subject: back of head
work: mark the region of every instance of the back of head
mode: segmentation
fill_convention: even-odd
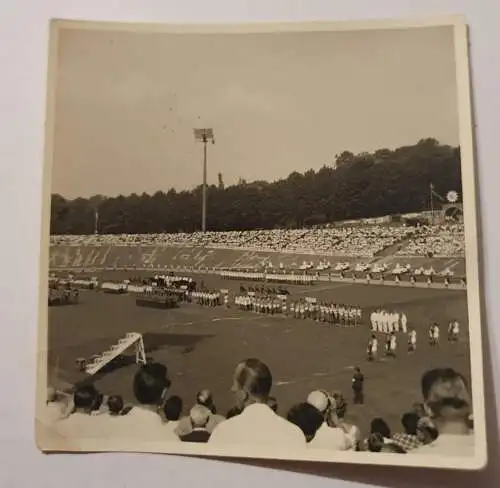
[[[165,402],[163,406],[163,411],[165,418],[169,421],[178,421],[182,413],[183,403],[182,399],[178,396],[170,396]]]
[[[209,390],[205,389],[200,391],[199,391],[196,396],[196,403],[198,404],[206,407],[212,411],[212,413],[215,413],[215,408],[213,400],[212,394]]]
[[[304,434],[305,437],[308,443],[313,439],[317,431],[323,423],[324,419],[323,415],[313,406],[308,403],[301,403],[292,407],[287,414],[287,420],[299,427]]]
[[[382,448],[384,445],[384,440],[382,435],[378,433],[371,433],[368,437],[367,442],[367,446],[369,451],[372,452],[381,452]]]
[[[406,433],[410,435],[416,435],[418,430],[419,416],[414,412],[406,412],[402,417],[401,421],[403,426]]]
[[[425,403],[432,413],[435,418],[440,418],[452,420],[466,420],[471,412],[471,398],[468,389],[466,380],[462,375],[451,368],[439,368],[428,371],[424,374],[421,381],[422,392]]]
[[[191,408],[189,416],[193,428],[204,428],[207,424],[210,418],[211,412],[208,408],[200,404],[196,404]]]
[[[110,413],[117,415],[122,411],[124,406],[124,402],[122,397],[118,395],[114,395],[109,397],[107,403]]]
[[[373,435],[374,434],[376,433],[381,435],[382,437],[389,438],[391,437],[391,432],[389,427],[387,423],[381,418],[377,417],[372,420],[370,426],[370,431]]]
[[[167,368],[163,365],[158,363],[152,363],[142,366],[137,372],[134,378],[133,385],[134,394],[138,402],[142,404],[159,405],[161,402],[164,392],[169,388],[170,384]]]
[[[95,385],[90,384],[88,385],[84,385],[77,387],[74,393],[74,404],[75,408],[79,410],[90,411],[98,407],[99,401],[101,396],[94,386]]]
[[[242,391],[249,397],[260,402],[266,402],[272,387],[272,375],[267,365],[258,359],[254,358],[250,358],[242,362],[237,366],[235,374],[235,380],[238,388]]]
[[[335,407],[336,413],[339,418],[343,419],[346,413],[347,409],[347,402],[345,398],[341,392],[334,392],[332,396],[335,403]]]

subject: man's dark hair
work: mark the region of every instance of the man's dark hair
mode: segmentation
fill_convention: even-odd
[[[307,403],[299,403],[290,409],[287,415],[287,420],[299,427],[304,434],[305,437],[308,443],[313,439],[318,429],[320,428],[324,421],[324,416],[313,406]]]
[[[123,409],[124,405],[124,402],[122,397],[118,395],[114,395],[109,397],[107,403],[109,410],[112,414],[118,415]]]
[[[167,369],[164,365],[157,363],[151,363],[141,367],[134,377],[133,386],[134,393],[136,398],[139,403],[148,405],[160,404],[164,390],[169,388],[171,383],[168,377],[168,373]]]
[[[439,433],[437,429],[435,427],[427,426],[420,426],[419,429],[419,433],[422,438],[424,443],[427,444],[431,443],[439,437]]]
[[[453,381],[457,379],[461,379],[467,388],[467,382],[464,376],[451,368],[436,368],[426,372],[422,377],[421,382],[421,389],[424,400],[426,400],[428,397],[432,387],[438,380],[445,381]]]
[[[414,412],[406,412],[402,417],[401,421],[406,433],[410,435],[416,435],[418,430],[419,416]]]
[[[267,365],[258,359],[254,358],[250,358],[243,361],[240,365],[242,366],[236,379],[236,381],[239,387],[253,397],[262,400],[267,400],[272,386],[272,375]]]
[[[87,411],[95,410],[99,408],[102,402],[102,395],[98,391],[93,384],[89,384],[85,385],[82,385],[77,388],[74,393],[74,404],[76,409],[81,409]]]
[[[445,409],[450,409],[458,411],[468,407],[469,402],[464,397],[464,393],[467,397],[464,387],[468,391],[468,383],[463,375],[451,368],[436,368],[425,373],[421,380],[421,388],[423,397],[435,415],[439,415]],[[438,397],[429,402],[432,390],[436,383],[440,383],[444,388]]]
[[[163,412],[166,419],[170,421],[176,421],[180,418],[182,411],[183,407],[183,403],[182,399],[178,396],[170,396],[165,402],[163,406]]]
[[[381,451],[384,444],[384,440],[382,435],[378,433],[372,433],[368,436],[367,441],[367,446],[369,451],[372,452],[379,452]]]
[[[372,420],[370,426],[370,432],[373,434],[377,433],[381,435],[386,438],[390,438],[391,436],[391,432],[389,427],[387,423],[381,418],[377,417]]]

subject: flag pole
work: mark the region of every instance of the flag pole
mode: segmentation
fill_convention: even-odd
[[[431,223],[434,224],[434,211],[433,192],[433,185],[434,184],[430,183],[430,199],[431,217]]]

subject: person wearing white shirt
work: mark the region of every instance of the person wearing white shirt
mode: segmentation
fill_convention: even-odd
[[[408,333],[407,332],[407,317],[405,313],[404,312],[401,316],[401,329],[404,334]]]
[[[439,345],[440,329],[438,325],[439,324],[435,324],[433,328],[432,336],[434,345]]]
[[[380,310],[376,310],[375,315],[375,331],[381,332],[382,331],[381,318],[381,314]]]
[[[236,406],[244,410],[239,414],[218,424],[213,431],[208,443],[216,445],[256,445],[265,446],[274,445],[282,447],[299,448],[305,446],[306,440],[302,431],[296,426],[279,416],[267,405],[272,385],[272,376],[268,367],[261,360],[251,358],[241,362],[235,370],[232,389],[236,398]]]
[[[416,348],[417,338],[417,334],[415,330],[413,329],[412,329],[409,334],[409,352],[411,353],[415,352]]]
[[[317,449],[340,450],[348,450],[352,443],[345,429],[340,426],[340,421],[337,415],[337,400],[332,396],[322,390],[315,390],[309,394],[306,404],[312,406],[320,415],[321,420],[319,424],[315,424],[313,416],[309,415],[309,423],[310,427],[315,427],[314,432],[309,432],[308,447]],[[300,409],[301,405],[295,408]]]

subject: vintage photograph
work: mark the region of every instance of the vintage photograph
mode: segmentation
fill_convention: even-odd
[[[41,246],[36,441],[42,451],[139,451],[247,458],[479,469],[486,464],[486,450],[475,178],[470,100],[467,28],[462,18],[440,20],[340,23],[168,26],[65,21],[52,21],[48,75],[43,233]]]

